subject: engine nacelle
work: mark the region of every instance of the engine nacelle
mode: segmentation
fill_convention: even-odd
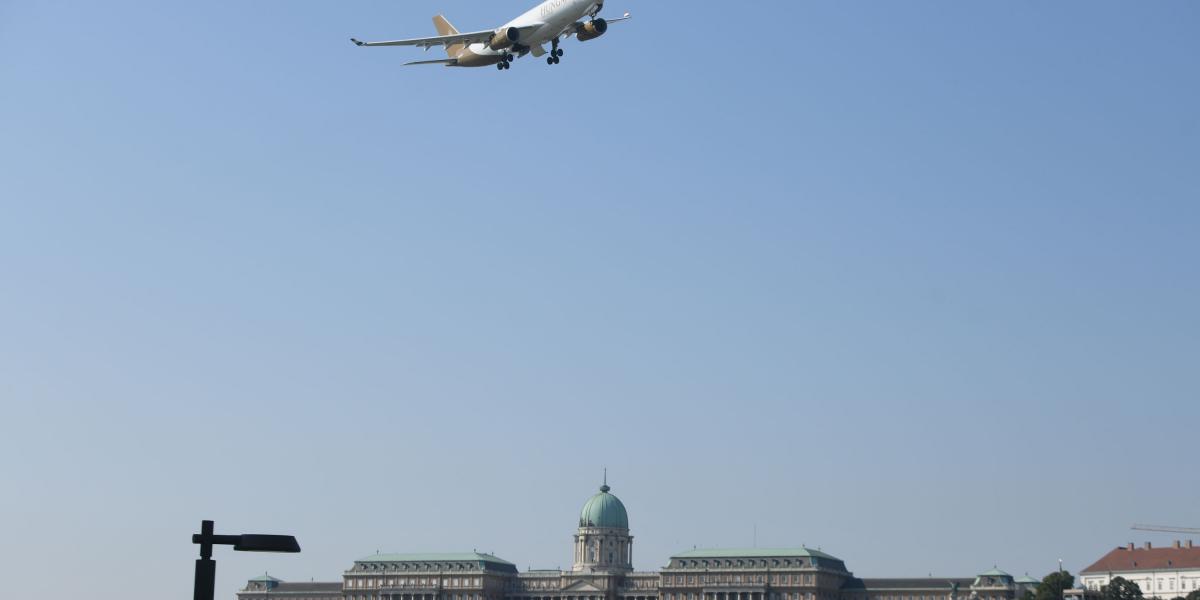
[[[514,27],[500,30],[495,33],[488,43],[489,48],[496,51],[508,49],[517,43],[520,39],[520,30]]]
[[[579,41],[584,42],[598,38],[605,34],[608,29],[608,25],[607,21],[601,18],[597,18],[581,24],[576,27],[576,36]]]

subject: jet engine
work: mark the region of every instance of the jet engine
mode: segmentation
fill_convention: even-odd
[[[578,40],[583,42],[595,39],[605,34],[608,29],[608,22],[601,18],[596,18],[585,23],[581,23],[576,26],[576,35]]]
[[[494,51],[504,50],[511,47],[519,41],[520,37],[520,30],[514,27],[508,28],[497,31],[489,41],[488,46]]]

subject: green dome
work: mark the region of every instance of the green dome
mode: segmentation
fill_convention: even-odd
[[[604,485],[600,487],[600,492],[589,499],[582,509],[579,522],[579,527],[596,527],[629,529],[627,511],[622,502],[615,496],[609,493],[609,486]]]

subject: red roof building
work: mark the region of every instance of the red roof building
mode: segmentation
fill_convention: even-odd
[[[1080,585],[1091,591],[1100,591],[1114,578],[1119,576],[1138,584],[1146,598],[1157,598],[1165,600],[1185,596],[1192,591],[1200,589],[1200,547],[1190,541],[1176,542],[1171,546],[1155,548],[1149,542],[1140,548],[1132,544],[1115,548],[1080,573]]]

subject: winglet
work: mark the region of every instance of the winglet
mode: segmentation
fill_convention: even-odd
[[[351,40],[356,46],[360,46],[360,47],[365,45],[364,42],[358,40],[354,38],[351,38]]]

